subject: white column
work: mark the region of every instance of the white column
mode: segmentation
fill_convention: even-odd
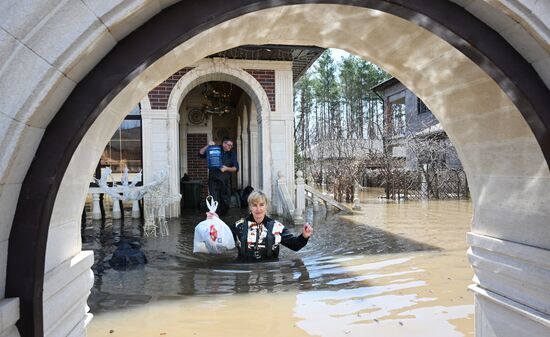
[[[179,113],[176,111],[142,109],[142,126],[143,131],[142,135],[143,145],[143,183],[145,184],[152,181],[157,173],[163,170],[167,170],[168,178],[166,183],[162,187],[167,195],[173,195],[179,193]],[[179,203],[174,203],[167,210],[169,216],[179,216]]]
[[[287,185],[293,199],[294,198],[295,188],[295,174],[294,151],[295,147],[294,132],[294,103],[293,80],[292,63],[289,62],[288,69],[283,70],[278,68],[275,72],[275,84],[276,106],[276,112],[274,115],[280,118],[284,125],[284,135],[285,139],[284,148],[284,173],[287,178]]]
[[[153,110],[142,108],[141,112],[142,116],[142,161],[143,171],[142,180],[144,184],[152,181],[154,177],[153,173],[154,169],[153,162],[153,125],[154,117],[153,119],[154,112]]]
[[[305,198],[305,182],[302,171],[298,171],[296,181],[296,205],[294,217],[295,224],[300,224],[304,223]]]
[[[85,335],[85,329],[92,317],[86,302],[94,281],[94,276],[91,268],[94,260],[92,251],[81,251],[70,258],[60,263],[54,268],[44,273],[43,304],[43,325],[45,337],[72,336],[81,336]]]
[[[260,117],[262,118],[258,122],[259,135],[261,150],[261,163],[260,181],[261,187],[268,196],[272,194],[273,185],[272,177],[277,177],[276,172],[273,166],[273,157],[271,143],[271,121],[267,118]]]
[[[313,200],[313,211],[315,212],[319,211],[319,198],[314,195],[312,196]]]
[[[100,194],[98,193],[93,193],[92,196],[93,201],[92,204],[92,219],[95,220],[101,220],[102,218],[101,210],[100,205]]]
[[[112,201],[113,205],[112,212],[112,219],[121,219],[122,217],[122,212],[120,207],[120,203],[118,199],[114,199],[113,197]]]
[[[250,129],[248,117],[248,112],[245,104],[243,108],[243,117],[242,119],[243,127],[241,135],[242,135],[242,163],[240,163],[242,172],[243,179],[242,186],[243,188],[247,186],[251,185],[250,176],[250,172],[251,166],[249,162],[250,158],[249,149],[249,133]]]
[[[287,189],[291,195],[292,200],[294,200],[295,189],[294,176],[294,131],[293,92],[293,87],[291,63],[289,61],[287,70],[282,68],[275,70],[275,98],[276,110],[271,112],[270,119],[271,143],[270,150],[272,163],[271,170],[273,173],[281,171],[286,178]],[[276,187],[276,176],[274,173],[272,179],[272,184]]]
[[[243,168],[244,164],[241,159],[242,158],[243,148],[242,135],[243,131],[242,124],[243,120],[241,116],[237,116],[237,131],[236,138],[234,141],[237,146],[236,148],[237,154],[237,159],[239,163],[240,168],[236,175],[237,179],[237,188],[243,188]]]
[[[251,186],[255,189],[260,189],[261,185],[259,175],[259,171],[263,169],[260,164],[259,141],[259,134],[257,117],[256,108],[254,104],[252,104],[251,114],[250,119],[250,139],[251,147],[250,145],[251,153],[250,152],[251,157],[250,160],[252,172],[251,177]]]
[[[134,200],[132,203],[132,218],[140,218],[139,200]]]
[[[182,178],[185,173],[188,173],[187,158],[187,127],[185,122],[179,124],[179,150],[180,175]],[[182,112],[183,116],[179,116],[184,119],[182,120],[187,120],[187,112]]]
[[[276,202],[275,204],[276,214],[280,215],[284,215],[283,203],[282,199],[283,197],[280,192],[280,189],[278,187],[274,189],[274,194],[273,201],[277,201]],[[286,180],[282,172],[278,171],[277,185],[286,185]]]
[[[471,246],[468,251],[468,256],[475,273],[474,284],[469,287],[475,295],[476,317],[476,336],[491,337],[535,336],[540,337],[549,336],[550,326],[550,294],[547,289],[550,282],[550,250],[496,238],[477,233],[468,233],[468,241]]]
[[[179,168],[179,126],[180,116],[177,111],[168,111],[167,114],[168,135],[167,139],[168,161],[168,194],[172,196],[179,193],[179,183],[180,179]],[[179,202],[171,204],[168,210],[168,217],[178,217],[180,214],[180,206]]]

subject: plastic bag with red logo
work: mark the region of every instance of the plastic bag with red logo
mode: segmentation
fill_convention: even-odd
[[[233,235],[229,227],[220,219],[217,217],[212,219],[207,219],[198,224],[195,228],[193,253],[220,254],[226,253],[229,250],[233,249],[235,246]],[[219,203],[210,196],[206,197],[206,204],[210,212],[215,212]]]

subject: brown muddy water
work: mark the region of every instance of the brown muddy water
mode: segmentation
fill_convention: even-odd
[[[94,275],[95,281],[88,303],[94,316],[87,329],[88,336],[286,336],[417,336],[474,336],[473,296],[467,289],[473,275],[466,256],[466,234],[470,227],[472,211],[471,203],[465,200],[389,202],[364,194],[362,198],[362,210],[352,216],[308,210],[307,216],[314,225],[314,235],[305,248],[296,253],[282,246],[279,261],[263,263],[238,263],[230,257],[214,259],[194,256],[191,252],[194,226],[204,218],[204,212],[192,211],[169,223],[170,236],[164,237],[142,237],[139,220],[87,222],[83,234],[83,249],[93,249],[95,253]],[[127,242],[139,247],[148,259],[148,264],[123,270],[114,269],[109,262],[119,242]],[[224,221],[234,221],[245,213],[233,208]]]

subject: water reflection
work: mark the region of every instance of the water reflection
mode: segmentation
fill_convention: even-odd
[[[251,328],[267,329],[271,335],[290,336],[304,335],[339,336],[393,335],[402,336],[460,336],[473,335],[473,299],[465,290],[472,277],[465,255],[466,243],[457,234],[465,235],[468,228],[471,211],[468,203],[384,205],[374,199],[363,208],[369,210],[353,217],[323,213],[307,214],[315,224],[315,234],[305,248],[297,253],[282,247],[279,261],[244,263],[235,261],[236,254],[217,258],[193,255],[192,250],[194,226],[204,218],[204,212],[190,212],[180,219],[169,222],[169,237],[143,238],[138,221],[88,222],[83,233],[83,247],[95,251],[95,264],[93,268],[96,280],[88,303],[95,317],[88,330],[91,337],[114,328],[123,335],[145,335],[171,331],[176,335],[193,335],[206,305],[216,318],[201,328],[200,335],[213,336],[243,336],[243,331],[227,332],[227,317],[234,317],[235,307],[270,307],[269,312],[283,320],[251,324]],[[109,262],[118,242],[126,242],[140,246],[149,263],[124,270],[114,270]],[[136,334],[135,325],[145,318],[149,319],[153,312],[158,322]],[[225,222],[234,221],[243,216],[241,210],[232,210]],[[115,317],[123,317],[129,323],[113,322]]]

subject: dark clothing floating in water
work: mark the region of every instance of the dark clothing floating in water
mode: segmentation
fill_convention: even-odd
[[[124,270],[130,267],[147,264],[147,259],[139,244],[140,243],[121,241],[116,244],[117,248],[109,261],[111,267],[116,270]]]

